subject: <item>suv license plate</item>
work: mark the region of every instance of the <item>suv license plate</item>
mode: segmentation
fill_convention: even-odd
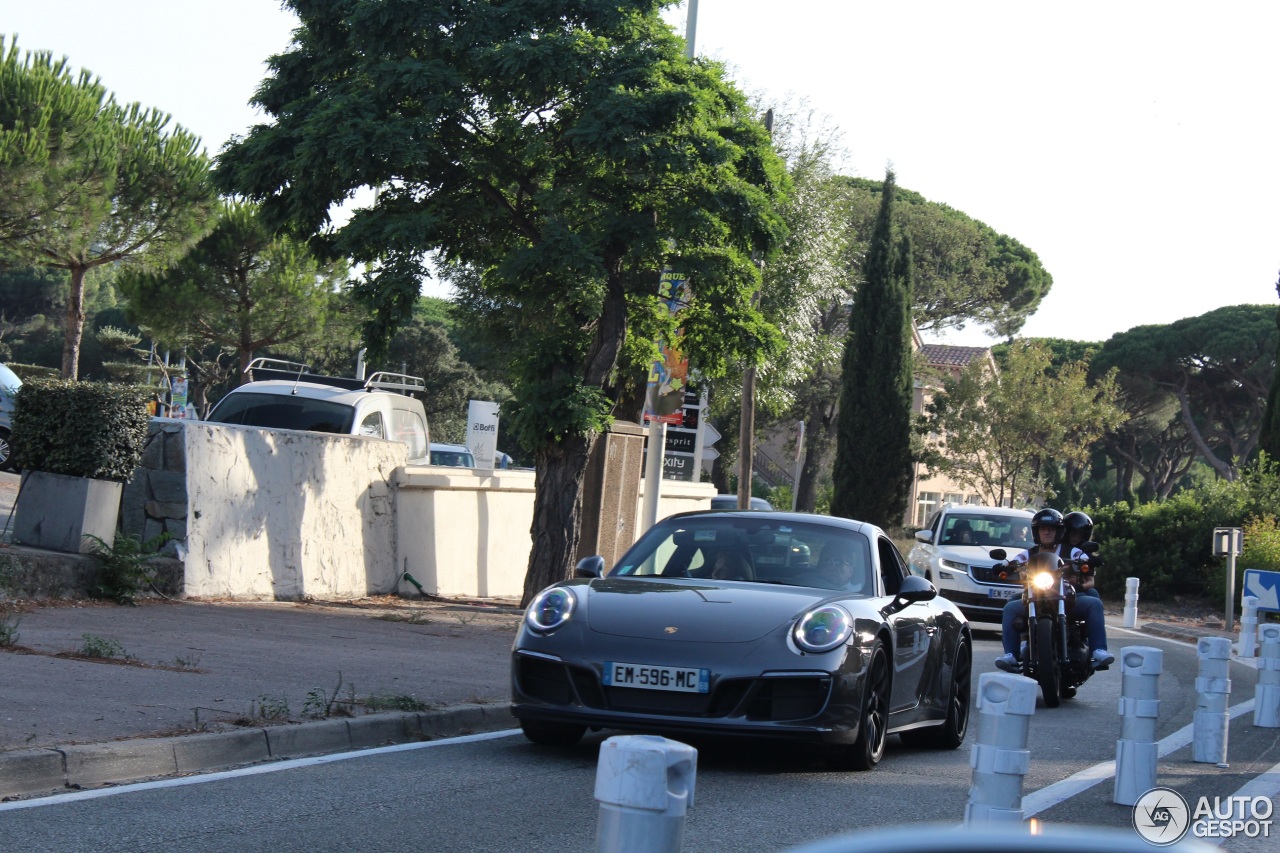
[[[709,689],[709,669],[704,669],[646,665],[620,662],[606,662],[602,679],[606,686],[699,693],[707,693]]]
[[[992,588],[988,590],[988,598],[1008,600],[1018,598],[1021,594],[1021,588]]]

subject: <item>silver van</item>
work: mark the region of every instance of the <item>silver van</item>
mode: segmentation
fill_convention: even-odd
[[[252,361],[247,371],[252,380],[232,390],[215,405],[207,417],[207,421],[275,429],[284,429],[366,436],[398,441],[407,445],[409,463],[425,464],[429,457],[430,439],[423,402],[409,394],[425,392],[425,382],[422,378],[383,372],[375,373],[366,380],[312,374],[306,365],[272,359],[259,358]]]

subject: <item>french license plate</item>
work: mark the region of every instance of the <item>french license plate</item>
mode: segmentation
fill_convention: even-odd
[[[619,662],[606,662],[603,675],[603,681],[606,686],[698,693],[707,693],[709,689],[709,669],[658,666]]]
[[[1018,588],[990,588],[988,591],[988,598],[1009,600],[1020,597],[1022,591]]]

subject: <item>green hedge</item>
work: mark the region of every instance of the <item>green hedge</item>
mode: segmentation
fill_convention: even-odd
[[[146,440],[149,417],[145,407],[152,394],[146,387],[105,383],[33,379],[24,383],[15,398],[11,442],[15,459],[23,468],[73,476],[124,482],[131,478],[137,466]]]
[[[1087,508],[1096,525],[1094,537],[1100,544],[1107,565],[1099,574],[1098,589],[1105,598],[1122,599],[1127,576],[1140,578],[1139,600],[1161,601],[1180,595],[1218,601],[1225,596],[1226,558],[1212,555],[1212,533],[1216,527],[1240,527],[1255,531],[1246,537],[1244,558],[1237,558],[1237,570],[1267,567],[1246,565],[1248,558],[1260,558],[1266,552],[1259,540],[1266,526],[1257,522],[1275,514],[1280,504],[1280,468],[1264,460],[1243,470],[1241,477],[1234,482],[1220,481],[1177,493],[1166,501],[1132,505],[1123,503]]]

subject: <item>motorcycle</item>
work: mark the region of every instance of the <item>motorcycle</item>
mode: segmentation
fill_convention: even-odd
[[[1047,707],[1058,707],[1062,699],[1071,699],[1096,670],[1091,664],[1089,644],[1083,620],[1071,616],[1076,592],[1073,580],[1092,570],[1085,561],[1065,561],[1052,553],[1036,553],[1021,569],[1025,615],[1014,625],[1027,638],[1020,658],[1022,673],[1039,683]],[[1084,542],[1079,549],[1092,556],[1099,549],[1096,542]],[[996,561],[1003,561],[1007,555],[1001,548],[989,552]]]

